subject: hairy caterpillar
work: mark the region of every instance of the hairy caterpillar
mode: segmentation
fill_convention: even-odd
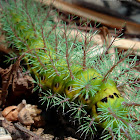
[[[134,74],[134,72],[127,73],[128,75],[128,79],[122,80],[121,74],[123,77],[127,69],[125,65],[129,65],[129,71],[134,67],[137,59],[136,57],[133,59],[129,58],[128,55],[123,56],[123,54],[119,57],[117,50],[115,56],[116,54],[115,64],[110,58],[110,54],[103,54],[102,59],[98,56],[90,56],[94,51],[89,52],[89,48],[94,44],[94,41],[90,41],[92,37],[87,34],[81,43],[79,42],[76,34],[74,39],[69,38],[68,32],[68,28],[65,23],[62,25],[63,29],[51,22],[50,18],[47,13],[47,15],[43,14],[44,12],[39,5],[35,4],[34,1],[10,1],[10,7],[8,3],[2,5],[2,13],[5,17],[2,18],[3,30],[6,31],[7,40],[19,51],[20,55],[25,54],[25,59],[29,68],[35,74],[39,82],[45,90],[51,89],[52,95],[66,97],[59,101],[59,105],[64,102],[73,102],[77,104],[79,103],[85,105],[87,109],[91,111],[90,116],[90,128],[87,124],[88,129],[91,131],[96,131],[95,125],[98,124],[104,129],[111,128],[115,134],[117,133],[119,128],[127,129],[130,118],[128,118],[128,109],[122,105],[125,100],[121,95],[117,88],[117,84],[124,82],[131,78],[131,80],[135,81]],[[130,62],[134,63],[134,65],[130,65]],[[90,130],[91,125],[94,129]],[[83,116],[79,116],[80,120]],[[51,28],[50,24],[54,25]],[[124,133],[124,129],[122,132],[119,133]],[[116,68],[112,68],[113,65]],[[32,8],[29,7],[32,5]],[[95,48],[98,49],[98,46]],[[63,36],[61,35],[63,32]]]

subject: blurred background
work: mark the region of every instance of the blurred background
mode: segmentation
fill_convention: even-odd
[[[79,5],[85,8],[86,8],[97,11],[98,12],[112,16],[118,17],[119,18],[126,19],[130,21],[134,21],[135,22],[140,23],[140,0],[63,0],[70,3]]]

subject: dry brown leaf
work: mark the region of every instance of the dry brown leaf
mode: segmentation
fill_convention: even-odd
[[[6,102],[6,98],[8,94],[8,88],[11,84],[12,86],[13,96],[17,96],[16,97],[21,95],[26,94],[27,91],[30,91],[30,94],[34,86],[32,77],[29,76],[23,73],[21,68],[20,66],[20,62],[18,61],[14,64],[10,65],[10,67],[5,69],[0,68],[0,74],[2,78],[2,92],[0,98],[1,96],[0,100],[0,102],[1,100],[0,105],[3,105],[4,106]]]
[[[17,106],[8,106],[10,107],[6,107],[2,112],[2,116],[4,117],[9,121],[13,122],[18,120],[18,114],[19,112],[17,110]]]

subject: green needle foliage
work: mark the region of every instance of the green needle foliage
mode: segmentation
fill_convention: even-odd
[[[102,134],[100,137],[103,139],[140,139],[139,121],[140,115],[139,116],[140,108],[140,89],[139,91],[140,83],[139,79],[140,72],[138,71],[140,64],[136,55],[133,55],[133,51],[131,49],[120,53],[116,48],[114,54],[109,54],[108,51],[112,46],[113,49],[113,41],[116,41],[120,34],[115,35],[114,39],[108,48],[105,44],[102,46],[96,45],[96,40],[94,40],[94,36],[99,33],[94,29],[99,25],[92,26],[88,20],[84,23],[80,22],[80,28],[85,27],[86,31],[76,29],[73,34],[72,25],[75,25],[74,20],[78,17],[70,15],[67,23],[60,20],[61,15],[58,11],[54,10],[52,6],[44,6],[42,2],[37,3],[33,0],[11,0],[7,1],[5,0],[0,2],[1,12],[1,16],[2,30],[5,31],[6,40],[11,48],[12,45],[14,51],[18,51],[18,57],[16,53],[11,53],[11,57],[7,58],[7,62],[15,63],[18,60],[23,60],[26,62],[28,69],[33,76],[34,74],[34,81],[36,84],[35,91],[39,88],[42,95],[40,100],[42,104],[46,103],[46,110],[50,107],[58,107],[58,110],[62,111],[63,115],[69,114],[71,120],[75,122],[79,122],[79,127],[77,131],[81,133],[82,137],[84,134],[84,139],[93,139],[98,135],[98,130],[102,130]],[[87,31],[87,27],[91,27],[91,31]],[[115,56],[113,60],[111,56]],[[123,30],[120,29],[119,33]]]

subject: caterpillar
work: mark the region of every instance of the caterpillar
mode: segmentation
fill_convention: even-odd
[[[37,4],[32,0],[25,1],[27,0],[12,1],[1,3],[2,13],[3,16],[1,20],[2,24],[2,28],[6,33],[7,41],[12,43],[13,48],[18,50],[20,55],[23,55],[28,67],[38,80],[37,80],[43,89],[49,91],[41,98],[44,101],[51,99],[47,97],[54,97],[52,103],[62,105],[63,103],[75,105],[74,107],[82,105],[90,112],[87,116],[78,116],[79,119],[86,124],[81,125],[78,131],[83,131],[83,133],[91,133],[94,135],[96,132],[96,126],[99,126],[110,133],[111,132],[119,139],[124,138],[133,137],[137,139],[137,136],[131,135],[132,134],[126,135],[126,130],[129,128],[131,132],[135,132],[135,128],[130,126],[128,122],[133,122],[130,116],[128,107],[124,105],[127,101],[121,94],[117,88],[117,84],[126,84],[130,78],[132,83],[136,82],[135,71],[131,71],[136,64],[137,57],[129,58],[129,54],[119,54],[117,49],[115,53],[115,60],[110,59],[110,54],[103,53],[101,57],[95,53],[99,48],[98,44],[91,52],[90,47],[91,49],[95,42],[90,40],[97,32],[92,30],[90,35],[87,33],[83,39],[83,35],[76,33],[74,39],[69,36],[70,32],[69,27],[65,23],[61,23],[61,26],[57,26],[57,23],[53,23],[51,18],[55,15],[49,15],[49,9],[46,13],[39,2]],[[138,83],[128,87],[129,83],[125,88],[131,89],[136,94],[135,99],[139,97],[138,91],[136,91],[134,87],[139,87]],[[53,101],[60,97],[59,104]],[[78,36],[82,36],[82,41],[78,41]],[[106,139],[114,136],[111,135],[106,135]],[[86,25],[88,26],[89,22],[87,21]],[[70,106],[71,109],[74,106]]]

